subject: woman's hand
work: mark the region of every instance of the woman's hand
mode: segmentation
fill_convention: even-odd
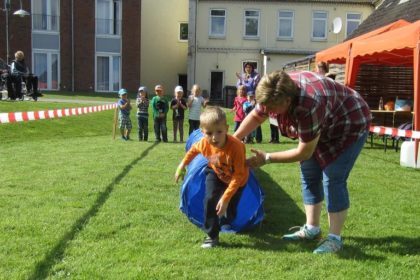
[[[263,150],[251,149],[251,152],[255,154],[254,155],[247,159],[247,164],[252,168],[258,168],[264,165],[265,163],[266,152],[262,151]]]

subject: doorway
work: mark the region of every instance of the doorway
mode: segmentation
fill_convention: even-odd
[[[223,88],[223,72],[221,71],[212,71],[211,74],[211,80],[210,97],[210,101],[219,101],[223,100],[223,94],[222,96]]]

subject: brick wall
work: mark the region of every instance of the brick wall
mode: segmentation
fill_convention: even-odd
[[[78,0],[74,0],[74,45],[74,71],[75,91],[93,91],[95,87],[95,48],[94,50],[95,42],[95,1]]]
[[[137,91],[140,83],[140,43],[141,31],[140,25],[141,5],[141,1],[137,0],[126,0],[121,4],[123,5],[122,10],[122,86],[130,91]]]
[[[31,16],[21,17],[13,15],[13,12],[20,9],[20,5],[19,1],[11,1],[11,5],[9,13],[9,64],[14,58],[14,53],[18,50],[22,50],[25,55],[25,61],[30,68],[32,61],[31,50]],[[7,50],[6,45],[6,17],[5,11],[0,11],[0,56],[6,62],[6,54]],[[30,13],[30,1],[22,1],[22,8]],[[0,5],[3,9],[3,0]]]

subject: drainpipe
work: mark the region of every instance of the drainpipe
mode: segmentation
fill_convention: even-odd
[[[71,3],[71,44],[72,48],[71,61],[71,68],[72,74],[71,72],[72,86],[72,92],[74,92],[75,91],[74,86],[75,79],[74,78],[74,72],[75,74],[74,65],[75,65],[74,60],[74,0],[72,0]]]

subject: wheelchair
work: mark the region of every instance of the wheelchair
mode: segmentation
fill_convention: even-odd
[[[20,100],[32,100],[37,101],[38,97],[42,96],[41,92],[37,88],[37,95],[34,91],[33,84],[30,90],[28,90],[27,83],[30,79],[34,79],[34,76],[31,74],[18,77],[14,76],[10,73],[10,67],[4,60],[0,58],[0,90],[1,94],[0,96],[0,100],[6,100],[12,98],[8,92],[8,83],[10,83],[10,86],[13,87],[15,92],[16,83],[20,82],[11,79],[19,79],[21,84],[21,96],[17,96],[13,98],[17,98],[15,99],[20,98]]]

